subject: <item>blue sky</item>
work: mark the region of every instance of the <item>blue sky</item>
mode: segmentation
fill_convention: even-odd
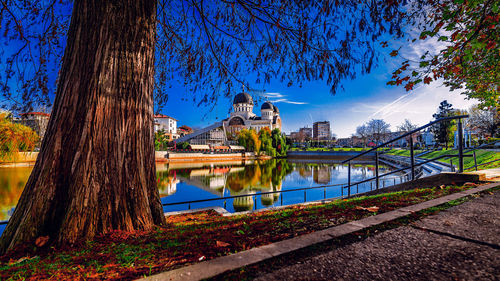
[[[439,80],[427,85],[421,85],[412,91],[408,92],[402,87],[387,86],[385,82],[389,81],[396,64],[389,59],[367,75],[360,75],[354,80],[347,80],[343,82],[345,91],[339,90],[336,95],[330,94],[329,88],[324,81],[306,82],[301,88],[297,86],[291,87],[273,81],[265,88],[269,100],[274,101],[279,108],[283,123],[283,131],[288,133],[304,126],[312,127],[314,121],[330,120],[332,132],[339,137],[348,137],[355,132],[356,127],[372,118],[382,119],[391,124],[391,129],[395,130],[406,118],[419,125],[423,125],[431,120],[441,101],[447,99],[455,108],[466,109],[477,102],[464,99],[458,92],[450,92]],[[231,100],[221,98],[213,111],[202,107],[197,107],[192,101],[180,101],[181,96],[192,96],[187,90],[179,87],[172,89],[169,93],[169,99],[162,113],[169,115],[179,120],[179,125],[185,125],[197,127],[204,127],[216,121],[226,118],[231,105]],[[259,106],[254,107],[254,112],[260,115],[260,105],[264,99],[260,101]]]

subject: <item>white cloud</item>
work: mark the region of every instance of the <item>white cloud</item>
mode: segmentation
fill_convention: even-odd
[[[292,101],[286,98],[287,96],[280,93],[273,93],[267,92],[269,93],[264,93],[260,94],[262,97],[270,99],[275,99],[270,101],[273,103],[285,103],[299,105],[304,105],[309,103],[297,101]]]
[[[262,93],[261,96],[267,98],[282,98],[285,96],[280,93]]]
[[[454,109],[466,109],[478,102],[474,100],[466,100],[464,95],[459,94],[459,92],[453,92],[444,86],[441,85],[442,81],[436,81],[428,85],[423,85],[411,92],[404,94],[395,100],[387,103],[377,110],[371,113],[367,118],[383,119],[392,125],[392,129],[394,129],[404,121],[404,119],[408,119],[417,124],[423,125],[432,120],[432,115],[436,112],[440,102],[446,100],[453,105]]]
[[[300,105],[309,104],[305,102],[291,101],[287,99],[279,99],[277,100],[273,100],[270,102],[275,103],[286,103]]]

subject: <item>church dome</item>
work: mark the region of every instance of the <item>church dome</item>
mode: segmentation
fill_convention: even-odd
[[[279,114],[279,108],[278,110],[277,106],[274,105],[273,108],[274,106],[274,112]]]
[[[268,109],[273,110],[274,107],[272,103],[268,101],[266,101],[266,102],[262,104],[261,109],[261,110],[265,110]]]
[[[233,104],[241,104],[239,103],[253,104],[253,100],[251,96],[247,93],[239,93],[234,97]]]

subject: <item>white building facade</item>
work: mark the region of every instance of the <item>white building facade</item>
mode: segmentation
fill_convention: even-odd
[[[262,104],[261,109],[261,117],[253,113],[253,109],[254,105],[252,97],[247,93],[241,93],[236,95],[233,101],[233,111],[228,119],[224,120],[224,126],[229,133],[235,133],[242,129],[253,129],[257,132],[266,127],[272,130],[277,128],[281,130],[281,119],[278,108],[270,102],[268,101]]]
[[[162,130],[167,134],[172,136],[172,139],[175,139],[179,137],[177,133],[177,122],[178,120],[169,116],[165,115],[157,114],[159,115],[154,115],[154,129],[155,133]]]

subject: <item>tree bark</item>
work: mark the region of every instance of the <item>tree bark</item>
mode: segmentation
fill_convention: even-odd
[[[156,25],[156,0],[108,0],[75,0],[53,109],[38,159],[10,221],[0,240],[0,254],[19,244],[32,241],[41,236],[49,236],[51,243],[59,244],[73,243],[80,239],[86,239],[114,230],[149,230],[155,225],[166,223],[156,183],[154,154],[153,111],[154,68]]]

